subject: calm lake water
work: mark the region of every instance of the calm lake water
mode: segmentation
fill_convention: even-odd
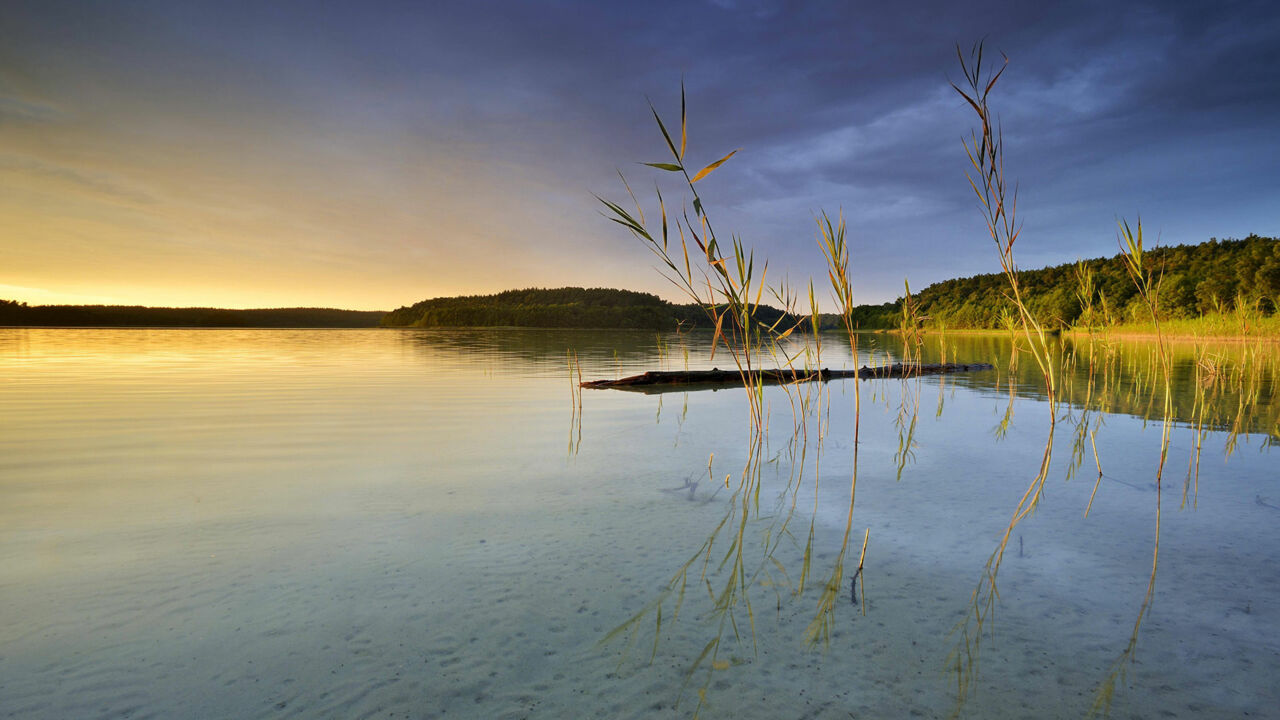
[[[747,402],[744,390],[659,394],[584,390],[582,415],[575,418],[567,351],[575,349],[585,380],[653,369],[732,367],[727,356],[708,357],[707,336],[497,329],[460,331],[0,329],[0,718],[689,717],[705,688],[702,717],[947,717],[955,707],[957,678],[946,665],[989,557],[1041,462],[1049,409],[1029,356],[1009,372],[1010,341],[993,337],[929,340],[925,359],[997,362],[1000,371],[862,383],[859,473],[851,541],[854,563],[869,530],[863,577],[867,612],[851,603],[846,571],[827,649],[809,650],[802,637],[816,610],[820,580],[793,596],[811,520],[814,577],[830,574],[849,516],[854,382],[829,384],[823,411],[829,423],[814,484],[815,437],[796,483],[792,409],[782,388],[765,390],[770,429],[759,507],[743,527],[750,554],[775,544],[774,560],[750,580],[753,613],[718,629],[707,584],[693,571],[679,619],[668,601],[656,644],[652,608],[631,638],[604,636],[650,604],[726,515],[747,452]],[[1113,717],[1280,717],[1280,482],[1274,348],[1229,347],[1176,351],[1177,420],[1160,496],[1163,516],[1155,597],[1112,705]],[[1079,344],[1065,377],[1050,474],[1039,509],[1015,528],[1001,566],[993,638],[984,634],[975,692],[960,714],[976,718],[1082,717],[1128,643],[1151,574],[1161,422],[1152,344],[1099,349],[1092,365]],[[899,354],[891,338],[864,335],[860,347],[880,363]],[[825,342],[823,365],[852,367],[850,352],[834,335]],[[683,686],[702,649],[723,630],[720,648]],[[1193,469],[1197,423],[1203,427],[1198,478]],[[707,576],[721,585],[719,545]],[[798,509],[787,536],[778,532],[793,503]]]

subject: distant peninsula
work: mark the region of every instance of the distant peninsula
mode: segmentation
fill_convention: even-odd
[[[666,331],[708,324],[706,312],[697,305],[671,303],[649,293],[605,288],[564,287],[552,289],[536,288],[513,290],[487,295],[434,298],[392,311],[382,318],[383,327],[473,327],[494,326],[628,329]],[[761,307],[761,318],[781,316],[781,311]]]
[[[88,305],[33,305],[0,299],[0,326],[59,327],[200,327],[223,328],[249,327],[274,328],[376,328],[385,311],[359,311],[319,308],[234,309]]]

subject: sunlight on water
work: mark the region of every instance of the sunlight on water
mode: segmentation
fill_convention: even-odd
[[[646,605],[724,515],[723,475],[742,468],[746,402],[741,390],[653,395],[588,390],[575,454],[570,349],[588,379],[712,365],[706,337],[580,331],[0,330],[0,645],[0,717],[684,717],[694,705],[675,707],[686,672],[707,639],[705,590],[655,643],[598,642]],[[813,612],[811,595],[791,603],[785,581],[757,587],[756,648],[748,638],[730,648],[709,689],[706,717],[946,717],[955,698],[944,666],[951,628],[963,617],[976,579],[1039,457],[1045,424],[1034,384],[1008,368],[1008,340],[959,338],[927,347],[924,360],[995,361],[998,372],[866,384],[856,529],[869,529],[865,617],[845,597],[827,653],[806,652],[800,639]],[[1200,417],[1206,428],[1196,494],[1166,519],[1157,597],[1114,713],[1190,717],[1265,715],[1280,704],[1273,681],[1280,668],[1280,575],[1271,550],[1280,546],[1280,473],[1269,447],[1276,442],[1275,349],[1261,351],[1254,375],[1232,375],[1242,348],[1179,355],[1179,368],[1216,357],[1213,411],[1196,415],[1196,375],[1181,375],[1169,486],[1177,509]],[[1042,508],[1022,526],[1003,571],[994,642],[984,647],[979,692],[963,712],[970,717],[1080,717],[1127,638],[1147,580],[1158,426],[1147,410],[1143,347],[1115,350],[1113,374],[1090,390],[1080,362],[1065,384],[1063,409],[1079,421],[1085,396],[1103,422],[1095,442],[1104,474],[1088,519],[1083,517],[1094,487],[1091,449],[1069,481],[1075,421],[1060,422],[1057,458]],[[847,507],[852,388],[834,382],[819,486],[800,490],[799,507],[817,507],[818,563],[836,553]],[[781,390],[766,390],[772,428],[765,475],[774,493],[786,486],[790,412]],[[920,406],[909,456],[900,455],[904,400]],[[890,336],[868,336],[860,346],[882,362],[898,354]],[[794,569],[800,547],[784,542],[778,559]],[[852,366],[832,341],[823,365]]]

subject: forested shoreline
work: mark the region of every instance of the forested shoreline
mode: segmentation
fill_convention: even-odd
[[[1212,240],[1200,244],[1148,248],[1143,256],[1159,282],[1158,301],[1163,320],[1182,320],[1223,313],[1239,313],[1260,317],[1273,316],[1280,302],[1280,240],[1253,235],[1244,239]],[[1034,270],[1020,270],[1018,276],[1026,304],[1041,324],[1049,328],[1100,327],[1149,321],[1149,313],[1118,254],[1109,258],[1098,258]],[[1002,274],[994,273],[934,283],[911,297],[918,317],[925,327],[989,329],[1004,327],[1016,310],[1007,298],[1008,282]],[[861,328],[896,328],[902,319],[902,297],[890,304],[858,307]]]
[[[14,301],[0,300],[0,325],[43,327],[187,327],[342,328],[375,328],[385,313],[381,311],[358,311],[323,308],[237,309],[86,305],[82,306],[64,305],[31,306]]]
[[[600,288],[516,289],[497,294],[429,299],[388,313],[381,324],[391,327],[506,326],[559,327],[595,327],[667,330],[707,326],[707,314],[699,306],[668,303],[652,294]],[[1163,320],[1183,320],[1224,313],[1261,317],[1274,316],[1280,301],[1280,240],[1253,235],[1241,240],[1211,240],[1202,244],[1151,248],[1144,254],[1160,283],[1159,304]],[[1043,325],[1050,328],[1106,327],[1150,320],[1146,309],[1118,254],[1110,258],[1098,258],[1018,273],[1028,307]],[[923,327],[938,329],[997,329],[1015,317],[1014,307],[1006,296],[1008,283],[1002,274],[994,273],[934,283],[912,296],[916,318]],[[902,324],[904,298],[886,304],[857,306],[853,312],[854,326],[864,330],[896,329]],[[757,320],[771,326],[784,312],[761,304]],[[830,331],[844,326],[838,315],[822,314],[819,327]],[[788,315],[780,326],[789,326],[797,318]]]
[[[434,298],[392,311],[383,318],[381,324],[386,327],[445,327],[490,326],[635,329],[662,331],[692,328],[708,322],[706,312],[697,305],[671,303],[649,293],[606,288],[565,287],[552,289],[534,288],[504,291],[497,294]]]
[[[305,308],[231,310],[214,308],[160,308],[129,306],[33,306],[0,299],[0,326],[222,327],[534,327],[630,329],[662,331],[711,327],[706,310],[694,304],[674,304],[649,293],[606,288],[565,287],[552,289],[532,288],[489,294],[428,299],[390,312]],[[1144,256],[1160,282],[1159,305],[1163,320],[1178,322],[1228,315],[1245,320],[1276,317],[1280,301],[1280,239],[1252,235],[1244,239],[1211,240],[1202,244],[1149,248]],[[1018,271],[1025,302],[1038,321],[1048,328],[1102,328],[1149,321],[1148,312],[1118,255],[1039,269]],[[994,273],[937,282],[912,295],[915,318],[923,327],[935,329],[998,329],[1015,317],[1003,274]],[[866,330],[896,329],[903,321],[904,297],[892,302],[855,307],[854,326]],[[763,304],[756,309],[758,322],[784,328],[796,323],[806,330],[810,323]],[[823,314],[819,319],[822,330],[843,328],[839,315]]]

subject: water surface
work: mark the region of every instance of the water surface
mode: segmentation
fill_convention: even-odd
[[[746,452],[746,398],[742,390],[654,395],[589,390],[575,421],[569,349],[587,380],[664,368],[730,366],[725,356],[709,357],[706,338],[615,332],[515,330],[413,331],[0,329],[0,654],[0,717],[687,717],[696,705],[701,674],[681,693],[687,671],[715,631],[705,588],[693,588],[678,623],[668,618],[655,646],[652,629],[600,645],[607,632],[645,608],[723,517]],[[786,493],[792,471],[791,409],[782,389],[766,390],[771,432],[761,509],[747,532],[757,546],[796,502],[795,540],[779,544],[779,571],[753,585],[755,631],[728,637],[707,687],[705,717],[946,717],[956,699],[945,661],[985,563],[1038,464],[1047,434],[1046,406],[1026,359],[1011,373],[1007,340],[963,338],[926,346],[927,360],[994,361],[999,372],[863,384],[856,536],[870,530],[865,571],[866,616],[844,597],[829,648],[813,653],[801,641],[817,598],[791,595],[810,517],[815,518],[815,567],[832,562],[845,529],[851,467],[853,383],[830,385],[829,424],[816,487],[810,470]],[[1113,368],[1090,389],[1086,361],[1073,365],[1045,501],[1021,526],[1002,567],[994,640],[984,642],[976,695],[962,710],[969,717],[1082,717],[1129,638],[1151,570],[1159,422],[1151,413],[1150,346],[1114,350]],[[1280,673],[1280,498],[1272,354],[1245,377],[1223,372],[1209,412],[1196,415],[1196,353],[1180,351],[1176,427],[1163,492],[1164,523],[1156,595],[1113,709],[1118,717],[1267,717],[1280,703],[1273,679]],[[1091,449],[1066,480],[1086,397],[1104,476],[1088,519],[1083,516],[1096,479]],[[900,354],[890,337],[866,336],[861,347],[880,362]],[[900,464],[903,408],[915,410],[914,451]],[[821,362],[831,368],[853,365],[848,350],[832,338]],[[1198,420],[1205,431],[1197,484],[1189,482]],[[1248,351],[1212,350],[1225,369]]]

